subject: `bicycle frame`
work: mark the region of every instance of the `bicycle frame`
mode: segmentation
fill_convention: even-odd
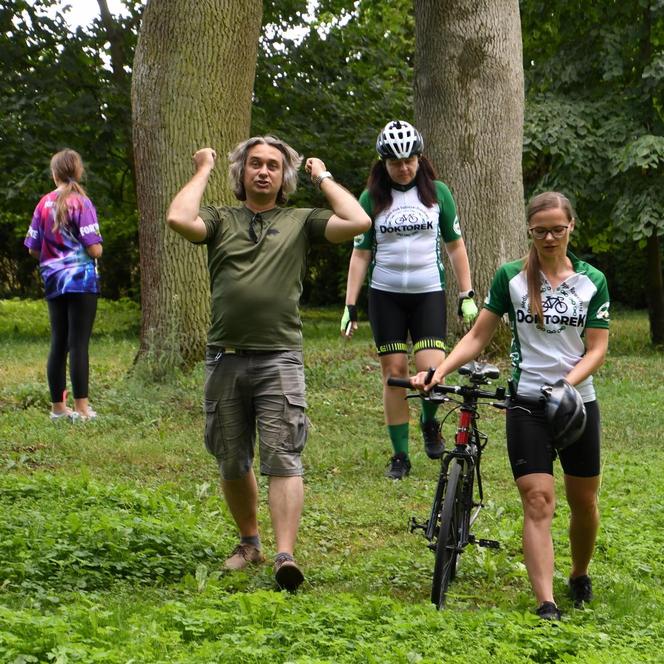
[[[499,387],[492,393],[479,388],[499,376],[499,370],[494,366],[473,362],[460,368],[458,373],[470,377],[467,385],[434,385],[428,393],[409,394],[406,398],[421,398],[433,401],[458,403],[459,413],[454,448],[444,452],[441,461],[440,470],[429,518],[425,523],[419,523],[411,516],[410,531],[422,530],[428,541],[428,546],[435,555],[431,600],[439,609],[443,608],[449,583],[455,578],[458,556],[468,544],[476,544],[483,547],[500,548],[498,541],[475,537],[470,531],[483,507],[483,488],[480,467],[482,453],[488,442],[488,436],[480,431],[477,426],[479,405],[489,405],[502,410],[527,406],[532,407],[541,405],[542,400],[518,397],[510,380],[509,399],[505,387]],[[388,378],[388,386],[412,388],[410,381],[397,378]],[[444,395],[462,397],[460,401]],[[430,377],[435,372],[431,368]]]
[[[480,431],[477,426],[479,404],[486,404],[502,409],[507,408],[505,388],[499,387],[492,393],[479,388],[500,375],[495,366],[472,363],[461,368],[458,372],[469,377],[469,384],[457,386],[437,385],[426,395],[417,394],[412,396],[441,402],[445,401],[459,403],[459,413],[454,448],[444,452],[441,461],[440,470],[429,518],[425,523],[418,523],[415,517],[411,517],[411,531],[422,530],[435,557],[431,600],[439,609],[444,606],[448,585],[455,576],[459,555],[469,543],[499,549],[498,541],[475,537],[470,531],[484,505],[482,481],[480,467],[482,453],[488,442],[488,436]],[[388,384],[399,387],[409,387],[409,382],[402,379],[388,379]],[[455,395],[462,398],[460,402],[444,395]]]
[[[440,472],[429,519],[424,527],[424,535],[430,543],[430,547],[434,548],[437,534],[443,495],[447,481],[450,463],[455,459],[461,460],[463,464],[463,482],[468,482],[470,477],[477,481],[477,489],[478,501],[474,503],[472,493],[466,491],[465,495],[471,502],[470,509],[475,508],[471,515],[468,523],[463,525],[461,541],[465,545],[469,540],[469,531],[476,520],[483,506],[483,489],[480,468],[481,454],[488,441],[488,437],[479,431],[476,425],[477,415],[477,402],[469,395],[464,395],[464,403],[460,409],[454,449],[445,452],[442,459]],[[411,528],[411,532],[419,527],[413,518]]]

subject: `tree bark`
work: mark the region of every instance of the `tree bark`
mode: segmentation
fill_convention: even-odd
[[[432,160],[441,178],[451,189],[456,201],[463,234],[467,247],[474,287],[481,302],[486,296],[495,270],[500,264],[523,256],[527,249],[523,201],[522,167],[524,92],[519,6],[518,0],[449,0],[445,2],[415,0],[416,39],[414,92],[416,124],[424,136],[425,152]],[[448,319],[454,332],[460,332],[457,315],[457,283],[447,260]]]
[[[646,242],[647,288],[647,299],[651,342],[655,345],[664,345],[664,281],[663,277],[660,240],[657,234],[658,228],[653,226],[651,233]],[[639,46],[641,67],[635,72],[637,79],[643,80],[644,67],[652,61],[653,55],[653,9],[649,2],[642,7],[642,18],[640,42]],[[642,104],[643,122],[646,131],[651,132],[657,123],[655,110],[658,103],[651,90],[648,95],[647,103]]]
[[[656,345],[664,345],[664,288],[663,267],[661,257],[661,247],[660,240],[654,228],[652,233],[647,240],[646,250],[647,264],[647,294],[651,341]]]
[[[115,20],[108,7],[107,0],[97,0],[99,6],[101,19],[110,45],[111,61],[114,82],[121,86],[126,76],[124,68],[126,60],[122,34],[120,28]]]
[[[149,0],[145,8],[134,60],[132,85],[133,137],[138,199],[142,311],[141,352],[177,362],[178,353],[185,365],[190,365],[203,356],[209,317],[209,286],[205,250],[189,243],[165,227],[166,210],[173,197],[193,174],[191,157],[197,149],[207,146],[215,148],[221,158],[208,186],[207,199],[216,203],[236,203],[225,173],[225,156],[234,145],[248,136],[258,41],[262,16],[262,3],[258,0],[178,0]]]

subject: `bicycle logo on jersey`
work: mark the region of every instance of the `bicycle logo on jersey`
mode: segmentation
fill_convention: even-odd
[[[378,223],[377,227],[380,233],[387,234],[395,233],[399,236],[406,236],[425,231],[434,231],[433,220],[428,217],[422,210],[412,206],[405,206],[389,213],[384,221]]]
[[[542,308],[543,312],[547,312],[553,309],[557,313],[562,314],[568,312],[568,306],[563,297],[559,295],[557,296],[546,296],[546,300],[542,304]]]

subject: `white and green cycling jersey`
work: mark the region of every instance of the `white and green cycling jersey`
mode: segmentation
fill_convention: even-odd
[[[373,220],[372,227],[365,233],[355,238],[354,248],[372,250],[372,259],[369,270],[369,285],[374,289],[391,292],[417,294],[445,290],[445,276],[441,253],[441,241],[452,242],[462,237],[455,204],[449,188],[441,181],[434,181],[438,202],[428,209],[420,200],[416,185],[405,191],[392,188],[392,204],[374,217],[372,203],[369,193],[365,190],[358,201]]]
[[[494,277],[484,307],[498,316],[508,315],[513,336],[511,350],[513,377],[520,394],[527,396],[540,396],[540,387],[565,377],[585,354],[583,335],[586,328],[609,328],[609,297],[606,279],[602,272],[568,252],[568,256],[572,262],[574,273],[554,289],[541,272],[542,286],[543,322],[539,322],[530,310],[526,275],[522,259],[500,266]],[[591,375],[576,386],[585,402],[596,399]]]

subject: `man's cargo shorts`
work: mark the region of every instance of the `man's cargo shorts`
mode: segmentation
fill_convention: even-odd
[[[301,454],[307,438],[308,422],[306,413],[304,370],[302,351],[244,351],[208,346],[206,353],[205,407],[206,415],[205,444],[208,451],[217,459],[222,478],[228,480],[241,479],[252,466],[257,429],[259,439],[260,473],[269,476],[299,476],[303,474]]]

